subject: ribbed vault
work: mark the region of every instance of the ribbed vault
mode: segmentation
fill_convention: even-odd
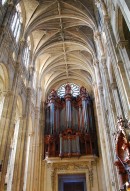
[[[93,0],[47,0],[45,1],[39,0],[39,2],[35,0],[31,0],[31,5],[29,0],[24,0],[23,5],[25,8],[26,15],[25,32],[25,38],[30,35],[32,35],[33,43],[33,64],[35,65],[35,69],[39,72],[39,79],[42,87],[45,92],[47,92],[52,88],[54,88],[63,83],[69,82],[73,82],[86,86],[88,90],[91,90],[91,86],[95,78],[93,70],[93,63],[96,58],[96,53],[94,41],[94,33],[97,29],[96,24],[94,17],[94,9]]]

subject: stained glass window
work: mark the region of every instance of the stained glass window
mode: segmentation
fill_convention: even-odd
[[[8,0],[3,0],[1,2],[3,6],[7,1]]]
[[[11,28],[12,32],[13,35],[16,40],[17,43],[18,41],[20,36],[21,28],[22,19],[21,14],[21,9],[19,4],[17,4],[15,13],[14,14],[12,18],[11,24]]]
[[[69,83],[69,84],[71,87],[71,93],[75,98],[78,94],[79,96],[80,91],[80,87],[77,85],[73,83]],[[57,92],[58,96],[60,97],[64,97],[65,93],[65,86],[68,84],[65,84],[61,86],[60,87]]]
[[[23,62],[26,68],[28,68],[30,60],[30,54],[31,46],[30,37],[28,37],[24,50],[23,55]]]

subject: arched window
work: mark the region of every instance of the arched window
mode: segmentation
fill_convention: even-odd
[[[33,87],[35,90],[36,84],[36,72],[34,72],[33,79]]]
[[[28,37],[24,50],[23,55],[23,62],[26,68],[28,68],[29,63],[30,59],[30,53],[31,47],[30,38]]]
[[[18,97],[16,109],[15,120],[14,131],[13,136],[11,140],[10,150],[10,154],[8,162],[7,172],[6,177],[5,184],[7,184],[7,190],[10,191],[12,190],[13,179],[14,169],[16,157],[16,152],[17,148],[18,138],[20,126],[22,111],[22,101],[20,97]]]
[[[3,96],[1,96],[0,99],[0,120],[1,118],[1,117],[3,109],[5,97]]]
[[[1,0],[1,4],[4,5],[7,1],[8,0]]]
[[[8,76],[7,71],[4,65],[2,64],[0,64],[0,121],[1,119],[3,110],[5,98],[5,92],[7,91],[8,87]]]
[[[73,83],[69,83],[69,84],[71,87],[71,92],[74,97],[77,97],[75,96],[79,95],[80,91],[80,87],[77,85]],[[65,85],[60,86],[57,92],[58,96],[60,97],[64,97],[65,93],[65,86],[68,84],[63,84]]]
[[[12,18],[11,25],[11,30],[15,39],[16,39],[16,42],[18,42],[20,36],[21,28],[22,19],[21,16],[21,9],[19,3],[16,7],[16,10]]]

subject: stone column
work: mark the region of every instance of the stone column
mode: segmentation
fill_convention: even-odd
[[[63,153],[62,149],[63,151],[62,144],[62,134],[60,134],[60,152],[59,156],[62,157],[62,151]]]
[[[106,186],[108,191],[112,190],[112,186],[110,174],[109,167],[111,159],[109,154],[110,150],[110,145],[108,137],[108,125],[107,118],[105,114],[105,107],[103,91],[102,81],[101,78],[99,66],[99,62],[96,62],[95,66],[95,70],[97,82],[98,93],[99,97],[99,105],[97,105],[97,113],[98,117],[99,131],[100,132],[99,134],[101,142],[100,141],[102,153],[103,159],[104,170],[105,174]]]
[[[35,138],[34,147],[34,160],[33,169],[34,167],[33,176],[33,180],[32,189],[37,190],[39,186],[39,182],[40,166],[40,162],[42,159],[43,158],[39,156],[41,156],[40,153],[40,141],[41,143],[40,138],[41,138],[40,135],[42,133],[39,125],[40,115],[40,107],[41,106],[35,108],[35,120],[34,124],[35,123],[34,127],[35,129],[34,128],[35,133],[34,140]]]
[[[40,113],[41,95],[41,90],[42,89],[38,88],[36,104],[34,112],[33,123],[34,124],[33,129],[33,136],[31,142],[31,150],[29,158],[29,170],[30,174],[28,174],[27,185],[27,191],[34,190],[40,191],[40,184],[41,170],[42,154],[43,150],[41,149],[42,147],[43,141],[42,143],[43,137],[43,129],[41,129],[40,120]],[[28,183],[29,181],[29,185]]]
[[[101,1],[99,2],[102,8],[102,15],[104,23],[104,31],[106,35],[107,44],[108,50],[107,48],[109,55],[110,55],[113,66],[113,68],[116,78],[117,84],[121,98],[122,103],[125,117],[128,118],[129,114],[130,96],[130,92],[128,87],[128,81],[126,80],[126,76],[124,70],[122,62],[117,50],[116,46],[115,45],[115,38],[112,30],[110,21],[105,4],[103,1]]]
[[[24,141],[25,131],[26,126],[25,128],[25,126],[26,116],[24,115],[20,117],[20,121],[19,134],[18,140],[16,153],[15,160],[14,172],[13,179],[12,190],[19,191],[20,189],[21,172],[22,168],[22,164],[23,150]]]
[[[79,109],[79,127],[78,127],[80,131],[82,128],[82,106],[80,104]]]
[[[17,99],[18,92],[18,81],[21,70],[20,71],[19,65],[16,69],[14,76],[12,90],[8,92],[8,94],[5,98],[5,102],[3,114],[3,118],[1,122],[2,127],[4,127],[3,132],[0,149],[0,158],[3,162],[1,176],[0,186],[0,190],[3,191],[4,187],[6,171],[7,171],[8,160],[10,149],[11,140],[13,135],[14,129],[14,125],[15,111]]]
[[[23,189],[27,188],[26,189],[26,191],[28,191],[32,190],[33,179],[34,165],[34,154],[35,156],[34,149],[34,132],[32,132],[30,137],[30,141],[29,154],[28,162],[27,173],[27,179],[25,183],[24,181]],[[24,189],[23,191],[25,191]]]
[[[27,90],[27,95],[26,106],[25,111],[26,109],[26,119],[25,126],[24,139],[23,148],[22,153],[23,151],[22,162],[21,177],[20,184],[20,188],[23,188],[24,180],[25,167],[26,161],[27,146],[28,134],[29,122],[31,118],[31,111],[32,107],[31,109],[32,102],[31,104],[32,96],[32,91],[29,87]]]
[[[7,29],[7,27],[11,27],[7,25],[9,24],[7,23],[11,23],[8,21],[10,21],[10,17],[11,19],[13,15],[13,11],[15,10],[15,5],[14,5],[12,0],[11,0],[9,1],[8,2],[8,3],[6,11],[4,16],[3,17],[3,21],[1,26],[0,27],[0,46],[2,43],[3,38],[4,40],[5,33]]]
[[[126,50],[129,48],[128,45],[128,41],[124,40],[123,41],[119,41],[117,44],[118,49],[121,56],[123,62],[122,65],[122,70],[126,72],[125,73],[130,87],[130,65],[129,67],[130,63],[130,57],[129,59],[128,54]]]
[[[101,40],[101,36],[100,32],[96,31],[94,34],[94,36],[95,42],[97,46],[97,50],[100,51],[100,56],[104,56],[104,48]]]
[[[80,150],[79,137],[78,133],[76,133],[76,147],[77,155],[80,155]]]
[[[121,101],[119,98],[117,87],[116,83],[112,82],[114,83],[111,83],[111,87],[112,91],[115,104],[116,108],[116,112],[117,116],[123,116],[123,111],[122,110],[120,101]]]
[[[106,63],[106,59],[104,57],[102,58],[101,59],[101,69],[102,73],[103,85],[105,91],[106,97],[105,96],[106,102],[105,115],[107,120],[106,123],[107,121],[106,125],[108,126],[107,133],[108,140],[109,144],[109,148],[108,146],[109,152],[108,150],[110,160],[109,163],[111,176],[113,180],[115,183],[115,187],[118,188],[118,176],[115,168],[114,167],[114,161],[113,163],[115,156],[115,151],[114,153],[115,147],[115,140],[113,138],[113,132],[115,132],[115,120],[113,111],[112,102],[112,94],[110,84],[108,73],[108,71]]]

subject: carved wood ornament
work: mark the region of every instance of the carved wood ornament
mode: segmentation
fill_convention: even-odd
[[[58,97],[57,92],[53,89],[49,95],[48,100],[46,104],[46,120],[45,129],[44,144],[45,146],[44,151],[45,149],[44,156],[47,157],[66,157],[86,155],[98,155],[97,146],[97,141],[95,124],[94,119],[93,105],[92,100],[85,88],[83,87],[80,88],[80,92],[78,96],[74,97],[71,92],[71,87],[68,83],[65,87],[65,94],[63,98]]]
[[[115,134],[114,133],[116,142],[115,148],[116,156],[116,160],[114,164],[118,167],[120,178],[120,189],[121,191],[125,191],[130,189],[130,131],[129,124],[121,117],[119,117],[117,123],[117,130]]]

